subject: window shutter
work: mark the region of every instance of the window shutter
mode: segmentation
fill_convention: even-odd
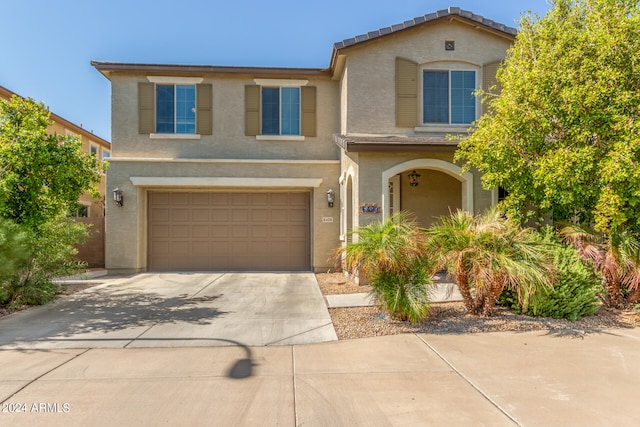
[[[501,63],[501,61],[491,63],[483,65],[483,83],[482,88],[485,93],[485,98],[489,94],[497,95],[501,92],[501,88],[499,83],[496,77],[497,71]],[[482,104],[482,112],[483,114],[487,113],[488,107],[488,98]],[[492,89],[493,85],[495,87]]]
[[[260,86],[256,85],[245,85],[245,135],[250,136],[255,136],[261,134],[260,123]]]
[[[196,87],[196,103],[197,101],[196,110],[196,133],[203,135],[212,135],[212,84],[198,84]]]
[[[417,82],[418,72],[418,64],[409,60],[401,58],[396,58],[396,127],[414,127],[418,125],[418,104],[418,86]]]
[[[149,134],[155,132],[155,85],[152,83],[144,83],[140,82],[138,85],[138,99],[139,121],[139,134]]]
[[[316,87],[310,86],[303,86],[301,89],[301,108],[302,114],[301,131],[301,135],[305,136],[316,137]]]

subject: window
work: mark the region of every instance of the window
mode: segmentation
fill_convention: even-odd
[[[300,88],[296,87],[262,87],[262,96],[261,100],[262,108],[262,135],[300,135]]]
[[[147,76],[147,82],[138,82],[138,133],[146,134],[153,139],[200,139],[201,135],[212,135],[213,129],[213,121],[212,112],[213,102],[212,83],[202,83],[203,77],[153,76]]]
[[[93,156],[97,156],[98,152],[98,148],[94,145],[90,145],[90,154]]]
[[[156,133],[162,133],[169,134],[173,133],[180,134],[196,134],[196,92],[195,85],[188,85],[158,84],[156,87]]]
[[[455,124],[471,124],[476,118],[476,99],[473,93],[476,89],[476,72],[463,70],[440,71],[431,70],[423,72],[423,123]]]

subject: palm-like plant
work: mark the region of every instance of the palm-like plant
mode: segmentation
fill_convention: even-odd
[[[519,299],[525,308],[530,294],[536,289],[542,286],[551,286],[553,275],[553,258],[549,248],[536,233],[517,224],[501,215],[497,210],[493,209],[475,217],[466,211],[459,210],[447,217],[442,218],[427,231],[431,238],[427,246],[437,255],[436,267],[445,269],[455,279],[468,312],[473,315],[490,316],[498,298],[505,288],[516,290]]]
[[[425,319],[429,311],[427,287],[431,282],[429,261],[426,255],[425,234],[411,215],[405,212],[398,212],[383,222],[376,222],[360,227],[353,232],[354,236],[353,242],[338,250],[338,255],[344,259],[346,269],[351,272],[358,271],[369,280],[373,291],[379,302],[385,306],[391,315],[397,318],[417,323]]]
[[[559,232],[563,239],[574,246],[584,259],[592,263],[594,267],[601,275],[607,293],[606,304],[611,307],[619,307],[624,303],[636,303],[640,298],[640,237],[626,230],[620,231],[612,231],[609,235],[599,234],[574,224],[562,226]]]

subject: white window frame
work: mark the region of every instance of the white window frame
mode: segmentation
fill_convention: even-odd
[[[201,77],[188,77],[166,76],[146,76],[148,81],[157,85],[191,85],[195,86],[201,83],[204,79]],[[187,140],[201,139],[201,135],[197,133],[197,125],[196,128],[196,133],[191,134],[173,133],[153,133],[149,134],[149,139],[164,139]],[[196,90],[196,104],[197,102],[197,88]],[[157,108],[156,104],[153,108]],[[197,119],[197,112],[196,114],[196,121]]]
[[[427,123],[423,122],[424,114],[424,101],[423,97],[424,89],[424,71],[449,71],[449,79],[452,71],[475,71],[475,88],[479,90],[479,82],[481,82],[481,65],[464,61],[437,61],[423,64],[419,67],[418,90],[418,97],[419,101],[418,110],[420,125],[414,128],[416,132],[451,132],[467,130],[472,124],[433,123]],[[478,120],[481,112],[481,106],[479,97],[476,97],[475,110],[475,120]],[[449,122],[451,119],[451,101],[449,98]]]
[[[301,88],[302,86],[306,86],[309,82],[308,80],[290,79],[265,79],[255,78],[254,83],[260,87],[260,108],[262,109],[262,87],[278,88]],[[305,136],[301,135],[281,135],[283,134],[275,135],[271,134],[267,135],[260,134],[256,136],[256,140],[265,141],[305,141]],[[302,133],[302,91],[300,90],[300,103],[299,107],[300,111],[300,127],[299,132]],[[280,113],[280,121],[283,119]],[[282,129],[281,123],[279,128]],[[280,90],[280,97],[282,92]]]

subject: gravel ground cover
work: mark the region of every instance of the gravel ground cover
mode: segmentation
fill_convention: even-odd
[[[595,314],[573,322],[568,320],[525,316],[515,314],[502,307],[496,307],[494,315],[488,318],[483,318],[467,315],[462,302],[450,302],[446,303],[432,303],[430,316],[424,323],[417,325],[393,319],[383,310],[377,307],[335,308],[329,310],[339,340],[406,333],[459,334],[505,331],[545,331],[550,334],[578,337],[608,329],[623,328],[631,328],[640,326],[640,315],[637,309],[615,310],[603,307]],[[370,292],[370,287],[360,286],[347,279],[342,273],[324,273],[316,275],[323,295],[365,292]]]

